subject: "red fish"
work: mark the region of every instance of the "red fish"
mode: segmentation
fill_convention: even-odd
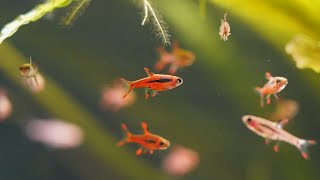
[[[145,98],[148,99],[150,93],[151,94],[153,98],[158,92],[158,91],[162,91],[169,90],[181,85],[183,82],[182,78],[176,76],[161,74],[155,74],[148,69],[149,68],[144,68],[148,76],[149,77],[144,78],[134,81],[128,81],[123,78],[121,78],[122,81],[127,83],[131,86],[130,87],[128,91],[123,97],[124,98],[130,93],[133,88],[146,88],[145,93]]]
[[[298,148],[302,155],[304,159],[308,159],[307,147],[311,145],[315,145],[317,141],[311,140],[307,140],[299,138],[282,129],[282,127],[286,122],[287,124],[287,120],[283,120],[277,123],[258,117],[250,115],[247,115],[242,117],[243,122],[249,129],[257,134],[262,137],[266,139],[266,143],[267,143],[271,140],[276,141],[282,141],[293,145]],[[274,147],[274,151],[278,152],[279,148],[280,147],[276,144]]]
[[[266,72],[265,76],[268,81],[264,86],[263,88],[257,87],[256,86],[256,90],[260,95],[261,100],[260,103],[261,107],[265,106],[264,105],[264,96],[267,100],[267,104],[270,104],[270,96],[273,95],[277,99],[279,99],[277,95],[277,94],[285,88],[288,82],[288,81],[286,78],[282,77],[274,77],[268,72]]]
[[[149,132],[147,124],[144,122],[142,122],[141,125],[144,132],[144,134],[133,134],[130,132],[125,124],[122,124],[121,126],[123,130],[127,135],[126,139],[118,143],[117,146],[122,146],[127,143],[136,143],[142,146],[143,147],[139,148],[136,152],[136,155],[141,155],[142,153],[146,153],[153,154],[154,152],[154,150],[164,150],[170,147],[170,142],[162,137],[151,133]]]

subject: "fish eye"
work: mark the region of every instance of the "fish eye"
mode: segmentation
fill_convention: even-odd
[[[160,146],[164,146],[166,144],[161,141],[160,144]]]
[[[177,81],[180,85],[183,81],[181,78],[178,78]]]
[[[276,82],[277,84],[281,83],[281,80],[278,79]]]
[[[250,122],[253,120],[250,118],[248,118],[247,121]]]

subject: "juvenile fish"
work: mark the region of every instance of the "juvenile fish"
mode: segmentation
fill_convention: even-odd
[[[288,81],[286,78],[282,77],[274,77],[268,72],[266,72],[265,76],[268,81],[262,88],[258,87],[256,87],[256,91],[259,93],[260,97],[260,104],[262,108],[264,105],[264,98],[268,99],[267,100],[267,104],[270,104],[271,100],[270,101],[270,96],[273,95],[277,99],[279,99],[277,95],[277,93],[278,93],[284,89],[288,83]]]
[[[146,88],[145,93],[145,99],[149,99],[148,98],[151,93],[153,98],[159,91],[164,91],[172,89],[177,87],[181,85],[183,82],[182,78],[176,76],[161,74],[156,74],[152,72],[147,68],[144,68],[148,76],[149,77],[144,78],[134,81],[128,81],[123,78],[121,78],[122,81],[129,84],[130,86],[129,90],[128,91],[123,97],[124,98],[130,93],[133,88]]]
[[[133,134],[130,132],[125,124],[122,124],[121,126],[123,130],[127,135],[126,139],[121,141],[116,145],[118,146],[122,146],[127,143],[135,143],[140,145],[143,146],[136,151],[136,155],[141,155],[142,153],[146,153],[153,154],[154,152],[154,150],[164,150],[170,147],[170,142],[164,138],[160,136],[153,134],[149,132],[147,124],[144,122],[142,122],[141,125],[144,132],[144,134]]]

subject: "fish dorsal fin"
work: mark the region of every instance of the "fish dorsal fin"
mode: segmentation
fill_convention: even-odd
[[[145,135],[150,133],[148,129],[148,126],[146,122],[141,122],[141,125]]]
[[[179,49],[180,45],[179,47],[179,42],[178,41],[174,41],[172,44],[172,49]]]
[[[270,72],[266,72],[265,74],[265,78],[268,80],[270,80],[272,78],[272,74],[271,76]]]
[[[149,77],[154,76],[154,73],[149,70],[148,68],[144,68],[145,71]]]
[[[32,65],[32,59],[30,55],[30,65]]]
[[[281,120],[280,120],[276,122],[279,129],[280,127],[282,129],[284,125],[286,125],[288,123],[288,119],[283,119]]]

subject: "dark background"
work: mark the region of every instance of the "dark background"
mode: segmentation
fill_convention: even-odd
[[[273,0],[267,1],[249,0],[244,2],[212,0],[206,3],[205,12],[199,6],[202,1],[182,0],[166,0],[154,2],[154,6],[166,21],[173,40],[178,40],[183,48],[193,51],[196,55],[196,60],[193,65],[178,72],[178,76],[184,78],[184,83],[181,87],[162,93],[158,96],[147,101],[144,100],[144,89],[133,90],[138,94],[137,103],[116,113],[109,111],[102,111],[99,106],[101,89],[118,77],[134,80],[146,76],[143,67],[152,68],[159,56],[155,49],[161,45],[161,39],[154,36],[152,25],[141,26],[142,14],[141,1],[119,0],[93,0],[83,14],[70,29],[60,24],[60,20],[68,11],[68,7],[55,10],[52,15],[22,27],[15,34],[0,45],[0,85],[8,91],[8,95],[13,104],[13,114],[4,122],[0,124],[0,179],[50,180],[65,179],[99,180],[104,179],[176,179],[165,174],[161,167],[161,162],[169,151],[156,152],[153,156],[135,157],[136,145],[128,145],[120,149],[114,145],[123,137],[120,127],[121,122],[127,123],[132,132],[140,133],[140,121],[145,120],[152,132],[168,138],[173,145],[179,144],[195,150],[200,154],[200,166],[181,179],[285,180],[318,179],[320,175],[318,168],[320,159],[319,146],[310,147],[311,160],[304,160],[294,146],[283,143],[279,153],[274,153],[271,146],[266,146],[263,139],[249,131],[240,120],[243,115],[252,114],[268,118],[275,109],[275,102],[262,109],[259,105],[259,97],[253,90],[255,86],[261,86],[266,82],[264,75],[266,71],[289,79],[287,87],[279,94],[282,99],[294,99],[300,104],[300,111],[285,129],[301,138],[319,140],[320,134],[319,108],[320,102],[319,75],[310,69],[301,70],[296,68],[291,56],[286,54],[284,46],[295,34],[306,34],[318,40],[320,16],[315,13],[319,3],[280,1]],[[56,117],[79,125],[85,133],[85,143],[78,148],[66,150],[55,150],[27,139],[23,130],[25,123],[36,117],[41,118]],[[19,65],[28,61],[30,55],[47,81],[45,92],[34,95],[20,85]],[[41,1],[0,0],[0,23],[1,27],[12,20],[18,15],[27,12]],[[231,27],[231,35],[227,42],[221,41],[218,34],[220,22],[224,12],[228,12],[228,21]]]

